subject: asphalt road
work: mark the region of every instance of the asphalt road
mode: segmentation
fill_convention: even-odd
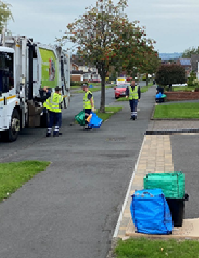
[[[45,137],[46,130],[41,128],[24,128],[20,133],[16,142],[8,143],[2,142],[0,139],[0,163],[5,158],[11,157],[16,154],[32,145],[35,144]],[[73,98],[72,96],[71,99],[69,107],[65,110],[63,110],[63,128],[68,128],[71,122],[74,122],[74,118],[83,108],[83,94],[73,94]],[[108,88],[110,89],[106,89],[106,99],[105,104],[108,105],[113,102],[115,101],[114,94],[114,89],[112,88]],[[95,108],[99,108],[100,106],[100,102],[101,92],[93,92],[94,99],[95,103]],[[140,86],[144,86],[146,82],[140,82]]]
[[[130,112],[128,102],[123,103],[124,106],[123,110],[104,123],[100,129],[85,133],[79,125],[70,126],[71,119],[82,109],[82,95],[74,96],[71,100],[71,107],[64,113],[63,126],[63,136],[58,138],[46,138],[44,129],[25,130],[16,143],[0,143],[1,153],[4,162],[10,161],[33,160],[48,160],[52,162],[46,171],[40,173],[14,193],[10,198],[0,205],[0,258],[7,258],[94,258],[105,258],[110,247],[110,243],[125,196],[134,167],[137,160],[144,135],[148,125],[154,101],[154,87],[142,96],[139,106],[138,120],[134,121],[130,120]],[[106,104],[114,100],[113,89],[108,89],[106,95]],[[96,106],[99,107],[100,97],[100,91],[94,94]],[[119,101],[116,105],[122,105]],[[7,155],[13,153],[11,157]]]
[[[198,135],[174,135],[170,136],[172,148],[172,153],[175,171],[182,171],[185,175],[185,186],[186,190],[189,195],[189,201],[185,203],[185,218],[199,218],[199,201],[198,203],[199,195],[199,175],[198,177],[199,171],[199,164],[198,153],[199,139]]]
[[[0,161],[9,156],[12,156],[16,154],[21,150],[27,148],[33,144],[37,144],[41,139],[45,137],[46,130],[42,128],[24,128],[20,133],[16,142],[9,143],[0,141]],[[69,107],[65,110],[63,110],[63,128],[69,126],[71,122],[74,122],[74,118],[83,108],[83,94],[74,94],[71,98],[71,99]],[[106,90],[106,106],[115,100],[114,95],[114,89],[111,88]],[[93,94],[95,102],[95,107],[98,108],[100,107],[100,100],[101,92],[94,92]]]

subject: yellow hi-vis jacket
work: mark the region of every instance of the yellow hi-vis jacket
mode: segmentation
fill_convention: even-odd
[[[130,85],[129,87],[129,100],[136,99],[138,99],[139,98],[138,93],[138,86],[135,86],[135,88],[133,91]]]
[[[89,90],[88,92],[86,92],[83,98],[83,105],[84,109],[92,109],[91,103],[89,99],[88,98],[89,93],[92,94]],[[93,108],[94,106],[94,100],[92,96],[93,104]]]
[[[50,98],[47,99],[45,104],[44,105],[46,108],[47,109],[52,112],[56,113],[60,113],[62,112],[61,109],[61,104],[63,101],[63,96],[60,96],[62,95],[56,93],[52,93]]]

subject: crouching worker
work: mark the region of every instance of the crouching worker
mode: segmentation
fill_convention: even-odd
[[[61,109],[61,105],[63,101],[63,97],[61,94],[61,88],[59,88],[58,86],[55,88],[55,92],[51,94],[51,96],[46,102],[48,103],[49,115],[49,121],[48,130],[46,136],[46,137],[50,137],[51,135],[53,125],[55,125],[54,131],[53,134],[54,137],[59,137],[60,133],[59,132],[60,123],[61,125],[60,119],[62,119],[61,114],[62,110]]]
[[[95,112],[94,105],[94,101],[93,96],[91,91],[89,91],[88,86],[87,84],[83,84],[82,86],[83,88],[83,92],[84,90],[85,94],[83,98],[83,107],[85,110],[85,129],[90,129],[92,128],[88,126],[89,121],[88,123],[87,119],[91,113],[92,112],[90,111]]]

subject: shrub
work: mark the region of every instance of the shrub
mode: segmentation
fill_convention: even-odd
[[[196,75],[194,71],[191,71],[190,76],[188,78],[188,82],[187,80],[188,84],[188,87],[190,87],[194,85],[194,82],[196,78]]]

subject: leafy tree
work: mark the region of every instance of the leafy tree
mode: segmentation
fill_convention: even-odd
[[[170,85],[172,88],[172,84],[182,84],[186,82],[185,68],[180,65],[172,64],[170,65],[161,65],[156,73],[155,80],[157,83],[158,84],[165,87],[165,86]]]
[[[6,24],[8,20],[13,19],[12,13],[10,9],[11,5],[9,4],[3,3],[5,2],[0,1],[0,33],[1,33],[3,28]]]
[[[158,56],[158,53],[155,51],[150,48],[152,47],[145,46],[146,50],[144,51],[144,55],[142,61],[142,62],[139,69],[140,73],[145,73],[146,75],[146,84],[148,87],[148,75],[151,74],[155,73],[159,67],[161,63],[161,61]]]
[[[194,47],[186,49],[182,54],[182,58],[191,58],[191,55],[194,54],[199,54],[199,46],[196,48]]]
[[[147,43],[152,44],[152,40],[143,39],[144,33],[141,27],[137,25],[137,21],[133,23],[129,21],[127,17],[124,13],[124,10],[127,6],[127,0],[120,0],[115,6],[112,0],[99,0],[94,7],[89,7],[85,14],[74,22],[67,25],[67,30],[64,36],[58,40],[61,44],[65,44],[68,40],[78,45],[78,52],[81,58],[83,58],[88,64],[96,66],[101,77],[101,106],[100,108],[101,112],[105,112],[105,78],[108,71],[114,70],[118,72],[122,70],[127,70],[128,67],[138,67],[139,65],[140,54],[139,54],[141,46]]]

